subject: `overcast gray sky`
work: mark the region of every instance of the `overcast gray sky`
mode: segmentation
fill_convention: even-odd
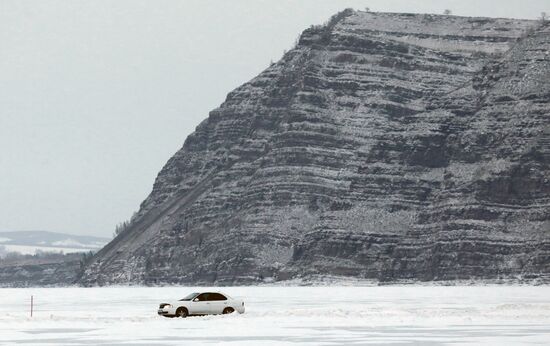
[[[203,0],[99,1],[0,0],[0,230],[49,230],[80,234],[110,236],[116,223],[129,218],[150,191],[156,174],[210,110],[218,106],[229,91],[255,76],[290,48],[301,31],[311,25],[324,22],[333,14],[347,7],[363,9],[367,6],[374,11],[442,13],[445,8],[457,15],[528,18],[537,18],[543,10],[550,13],[550,0],[497,1],[469,0],[445,1],[381,0],[272,0],[207,1]]]

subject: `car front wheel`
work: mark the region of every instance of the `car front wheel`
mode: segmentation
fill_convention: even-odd
[[[176,310],[176,315],[177,317],[186,318],[188,316],[188,312],[186,308],[181,307]]]
[[[229,314],[234,312],[234,309],[230,307],[228,307],[223,310],[223,314]]]

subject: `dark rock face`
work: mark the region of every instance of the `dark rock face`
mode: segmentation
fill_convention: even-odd
[[[550,273],[550,25],[535,21],[343,11],[324,26],[305,30],[296,47],[257,77],[228,94],[226,101],[209,115],[159,173],[152,191],[129,228],[97,254],[80,279],[82,284],[137,283],[242,283],[322,275],[337,275],[384,280],[443,280],[510,277],[546,278]]]
[[[75,284],[82,267],[83,254],[79,253],[62,255],[58,254],[46,254],[38,256],[22,255],[16,258],[4,258],[0,259],[0,287],[24,287],[47,286],[63,286]]]

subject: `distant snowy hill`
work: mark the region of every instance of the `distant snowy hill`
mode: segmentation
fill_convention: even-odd
[[[34,254],[37,252],[60,252],[67,253],[97,251],[111,239],[102,237],[74,235],[69,234],[45,231],[10,231],[8,232],[0,232],[0,255],[9,252],[17,252],[23,254]]]

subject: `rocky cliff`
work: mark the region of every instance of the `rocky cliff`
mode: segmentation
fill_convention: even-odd
[[[25,287],[48,286],[67,286],[75,283],[83,267],[87,254],[81,253],[62,254],[56,253],[45,253],[34,255],[23,255],[15,253],[11,253],[5,257],[0,257],[0,288],[5,287]]]
[[[370,13],[347,10],[334,16],[326,25],[305,29],[296,46],[254,79],[229,93],[223,105],[212,111],[161,170],[152,190],[129,227],[97,254],[80,279],[82,284],[141,283],[243,283],[322,275],[349,276],[385,281],[508,278],[548,278],[550,271],[550,24],[535,21],[410,14]]]

